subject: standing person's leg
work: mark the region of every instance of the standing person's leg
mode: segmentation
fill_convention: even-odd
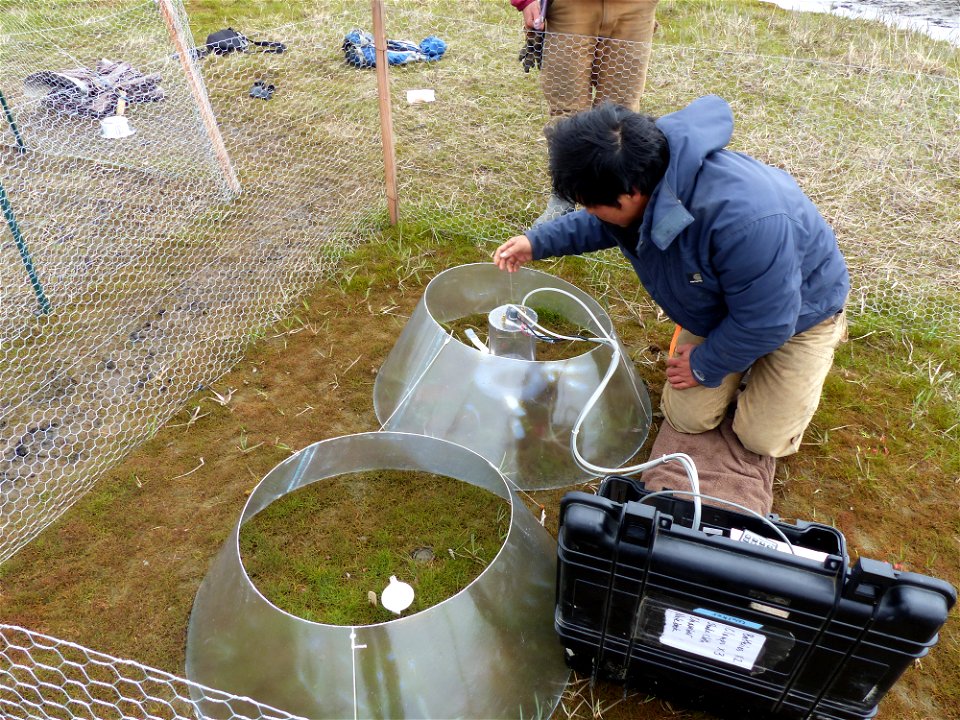
[[[567,116],[590,108],[593,102],[593,81],[592,77],[602,5],[602,0],[553,0],[548,5],[541,72],[541,85],[551,118]],[[537,225],[561,216],[576,209],[573,204],[551,193],[544,211],[532,224]]]
[[[640,99],[644,90],[655,25],[655,11],[658,0],[603,0],[603,14],[599,34],[603,39],[599,42],[594,73],[596,80],[596,104],[608,101],[623,105],[635,111],[639,111]]]
[[[602,0],[552,0],[548,6],[541,73],[541,85],[551,116],[566,116],[590,108],[592,104],[592,82],[591,78],[602,11]]]
[[[725,416],[728,407],[734,398],[739,387],[742,374],[737,373],[726,376],[719,387],[709,388],[700,385],[682,390],[676,390],[667,383],[664,387],[661,399],[661,408],[665,417],[674,429],[682,433],[693,434],[705,432],[718,426]],[[702,343],[705,339],[684,329],[680,331],[677,340],[677,345]]]
[[[744,390],[739,397],[733,425],[733,430],[746,448],[756,453],[773,457],[781,457],[795,453],[799,449],[803,435],[819,404],[823,386],[833,362],[836,346],[846,338],[846,315],[842,312],[816,326],[793,337],[779,349],[757,360],[752,367]]]

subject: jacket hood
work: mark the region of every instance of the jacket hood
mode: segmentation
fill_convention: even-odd
[[[649,228],[651,238],[658,247],[665,248],[693,219],[684,206],[695,186],[699,170],[707,156],[724,148],[731,139],[733,130],[733,116],[729,104],[719,96],[709,95],[693,101],[687,107],[658,119],[655,124],[665,134],[670,150],[670,160],[664,176],[652,195],[650,204],[652,211]]]

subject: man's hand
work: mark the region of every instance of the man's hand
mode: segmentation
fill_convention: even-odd
[[[501,245],[493,254],[493,261],[500,269],[510,272],[516,272],[524,264],[532,260],[533,256],[531,243],[528,237],[524,235],[520,235],[511,238]]]
[[[667,359],[666,363],[667,365],[666,374],[667,380],[674,389],[681,390],[691,388],[700,384],[693,376],[690,366],[690,357],[696,345],[694,344],[684,344],[676,348],[675,355]]]

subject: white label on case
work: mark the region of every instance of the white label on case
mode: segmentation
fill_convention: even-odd
[[[748,670],[753,668],[766,639],[764,635],[677,610],[666,608],[665,613],[665,625],[659,640],[665,645]]]
[[[828,557],[827,553],[794,545],[792,547],[781,541],[768,538],[755,534],[748,530],[742,530],[731,527],[730,532],[730,539],[751,544],[758,545],[781,551],[782,552],[814,560],[823,563]]]

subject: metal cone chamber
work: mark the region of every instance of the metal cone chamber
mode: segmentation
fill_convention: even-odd
[[[553,625],[557,546],[492,465],[472,451],[442,440],[403,433],[375,432],[322,441],[305,448],[272,470],[253,491],[238,523],[213,562],[195,600],[187,637],[187,676],[195,682],[255,700],[306,718],[453,718],[546,717],[553,713],[569,676]],[[421,471],[449,477],[487,490],[510,502],[510,526],[500,551],[474,581],[453,596],[418,613],[379,624],[353,627],[320,624],[289,614],[269,602],[253,584],[243,566],[239,548],[240,527],[270,504],[308,485],[348,473],[381,469]],[[235,717],[229,707],[198,695],[193,698],[200,714],[208,718]]]
[[[583,301],[606,332],[618,342],[610,319],[598,303],[573,285],[548,274],[524,268],[515,273],[502,272],[490,262],[454,267],[434,277],[378,374],[374,390],[374,408],[384,430],[414,433],[445,439],[473,450],[494,464],[512,482],[522,489],[554,488],[579,483],[592,476],[577,467],[570,452],[570,435],[579,415],[611,365],[611,348],[586,342],[582,354],[565,360],[545,361],[521,359],[516,352],[501,357],[456,337],[449,329],[450,323],[475,314],[496,315],[495,310],[509,304],[520,305],[529,292],[541,289],[526,304],[595,332],[599,329],[584,309],[567,295],[541,290],[552,287]],[[634,455],[646,439],[651,420],[649,395],[629,359],[621,360],[606,389],[584,421],[577,441],[581,454],[593,464],[617,468]],[[508,322],[491,328],[491,336],[509,326]],[[630,358],[621,347],[621,358]]]

